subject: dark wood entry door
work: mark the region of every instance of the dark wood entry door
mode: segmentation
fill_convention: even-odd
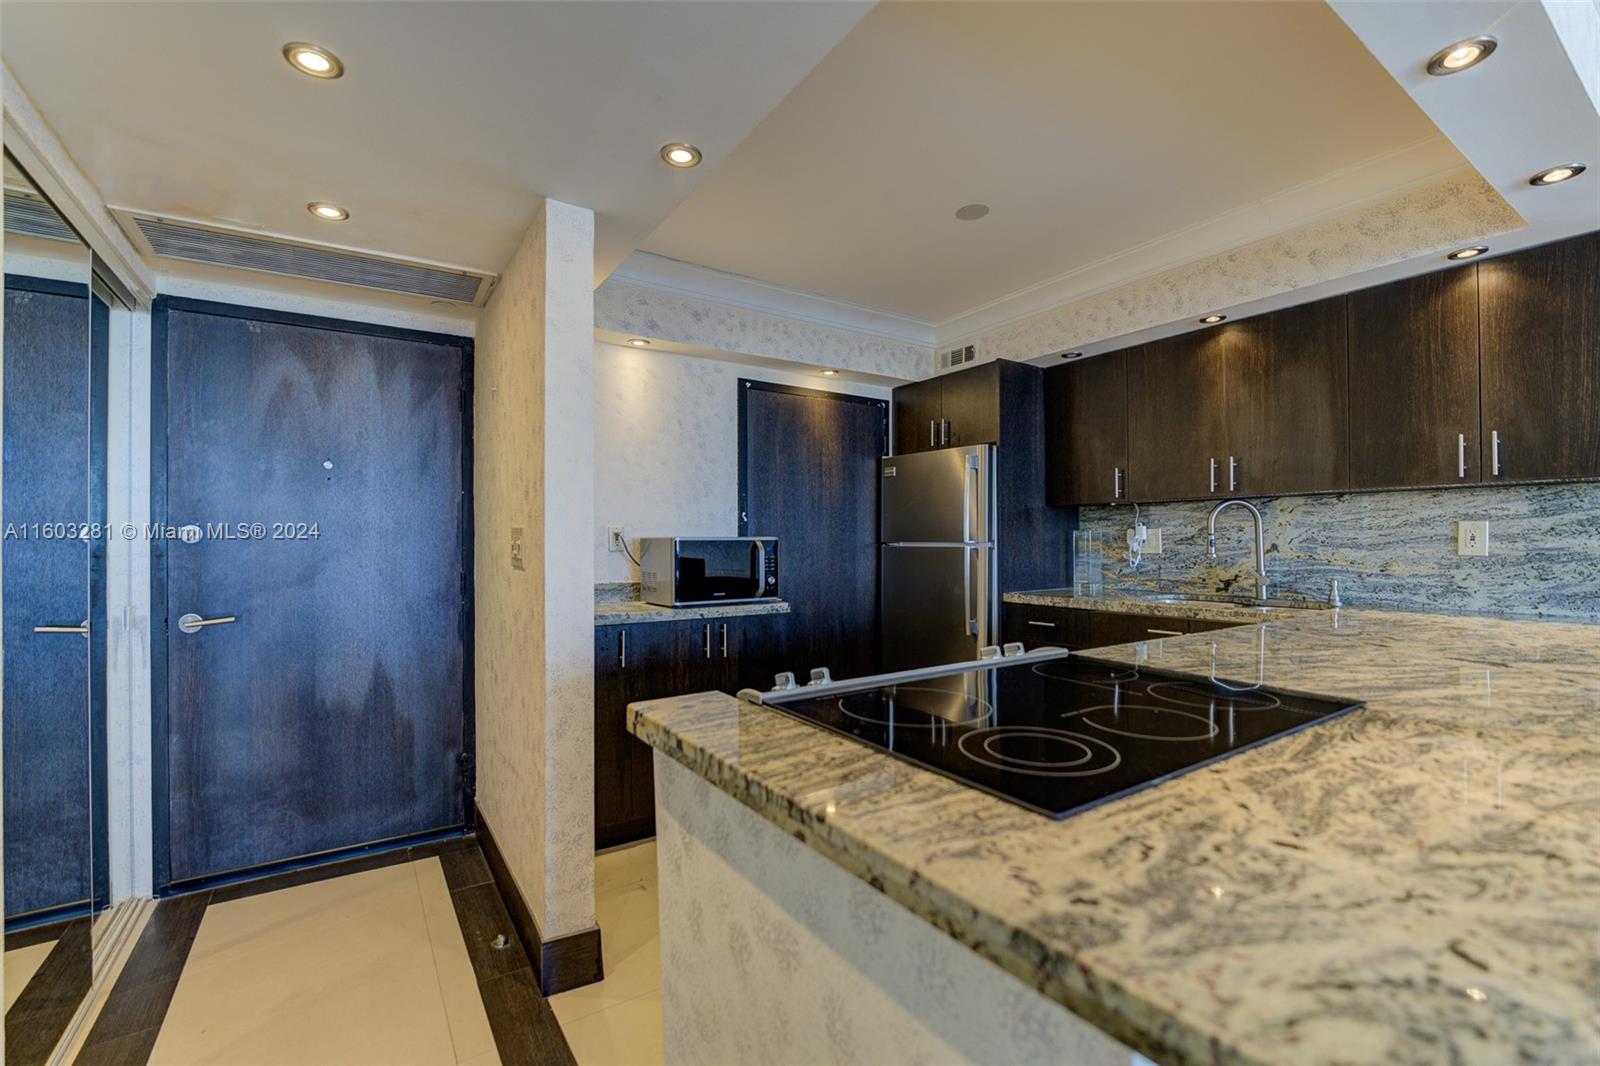
[[[157,385],[168,407],[154,457],[165,524],[180,534],[158,540],[154,561],[165,609],[165,716],[158,715],[157,809],[166,815],[167,848],[157,847],[158,881],[167,886],[462,825],[466,819],[469,765],[469,478],[470,341],[188,301],[162,301],[156,311]],[[181,618],[236,619],[185,632]]]
[[[4,550],[4,820],[5,910],[8,921],[46,920],[51,914],[105,903],[104,816],[93,807],[97,786],[103,793],[105,545],[91,527],[104,522],[107,306],[91,297],[86,284],[7,275],[5,289]],[[65,632],[88,621],[90,634]]]
[[[803,676],[813,667],[828,666],[836,678],[862,676],[878,670],[878,556],[879,460],[889,448],[887,402],[875,399],[740,380],[740,527],[743,534],[777,536],[780,595],[791,603],[791,613],[781,618],[785,632],[776,659]]]

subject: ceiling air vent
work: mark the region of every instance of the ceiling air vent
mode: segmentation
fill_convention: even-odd
[[[492,274],[292,240],[265,233],[244,232],[201,223],[127,211],[116,212],[126,225],[131,222],[156,256],[257,271],[475,305],[485,301],[496,277]]]
[[[80,244],[78,236],[64,221],[50,204],[34,196],[8,190],[4,193],[5,232]]]

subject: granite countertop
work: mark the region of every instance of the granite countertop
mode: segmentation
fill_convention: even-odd
[[[1268,623],[1096,650],[1089,657],[1361,699],[1367,707],[1057,823],[787,716],[716,693],[633,704],[628,720],[637,735],[987,958],[1142,1053],[1172,1063],[1484,1062],[1600,1062],[1600,626],[1342,610],[1296,612]]]
[[[1255,607],[1223,600],[1201,600],[1164,601],[1134,594],[1090,596],[1080,595],[1069,589],[1050,589],[1003,594],[1002,600],[1007,603],[1177,618],[1258,623],[1262,621],[1290,617],[1307,609],[1326,610],[1326,605],[1308,602],[1306,607]]]
[[[594,625],[608,625],[653,622],[686,621],[754,615],[765,615],[790,613],[789,602],[780,600],[751,603],[682,607],[665,607],[636,600],[611,602],[595,602]]]

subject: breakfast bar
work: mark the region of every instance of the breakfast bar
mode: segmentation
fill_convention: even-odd
[[[1600,983],[1593,965],[1600,932],[1600,631],[1591,626],[1332,609],[1289,613],[1262,624],[1094,650],[1101,663],[1361,701],[1366,705],[1059,822],[780,712],[722,694],[701,694],[632,705],[629,728],[656,749],[665,1047],[668,1061],[793,1059],[1126,1062],[1129,1052],[1181,1063],[1525,1061],[1590,1062],[1600,1058]]]

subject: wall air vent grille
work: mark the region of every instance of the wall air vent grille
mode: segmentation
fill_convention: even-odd
[[[73,243],[80,243],[78,236],[57,213],[49,203],[35,197],[7,190],[4,196],[5,232]]]
[[[486,298],[493,275],[383,257],[331,247],[294,242],[267,235],[249,234],[168,219],[136,215],[130,216],[157,256],[381,290],[473,305]]]
[[[961,366],[975,361],[976,355],[975,345],[968,345],[963,347],[948,350],[942,354],[942,370]]]

